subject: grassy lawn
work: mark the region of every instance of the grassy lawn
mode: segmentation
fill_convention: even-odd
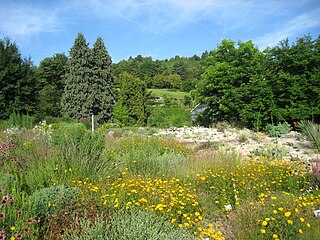
[[[159,97],[164,97],[166,96],[171,98],[175,98],[181,100],[183,100],[185,96],[189,96],[190,98],[190,94],[186,92],[176,91],[169,89],[147,89],[150,91],[154,94]]]

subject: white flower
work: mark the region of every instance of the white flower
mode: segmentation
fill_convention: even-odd
[[[226,211],[231,211],[232,209],[232,208],[231,204],[226,205],[224,206]]]

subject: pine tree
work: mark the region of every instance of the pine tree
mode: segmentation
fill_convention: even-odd
[[[114,80],[111,67],[111,59],[104,45],[102,38],[98,37],[92,50],[89,47],[82,33],[79,33],[70,52],[70,59],[68,67],[69,70],[67,74],[65,91],[62,100],[64,114],[70,117],[78,119],[82,117],[88,117],[93,114],[98,116],[100,122],[107,122],[112,116],[113,107],[115,100],[113,89]]]
[[[107,51],[103,41],[101,37],[98,37],[96,41],[92,50],[92,57],[93,61],[92,63],[93,67],[92,69],[93,77],[93,81],[91,85],[90,92],[88,99],[88,107],[94,115],[98,115],[99,122],[107,122],[112,117],[113,107],[115,103],[115,98],[113,90],[114,78],[112,72],[112,63],[111,58]]]
[[[73,47],[70,50],[70,59],[66,76],[66,84],[63,96],[62,97],[62,113],[67,116],[77,119],[79,119],[82,117],[88,117],[90,114],[89,109],[86,108],[87,104],[86,103],[88,94],[92,79],[91,62],[91,51],[89,47],[83,34],[80,32],[75,40]]]

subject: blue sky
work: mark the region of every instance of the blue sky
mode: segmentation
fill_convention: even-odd
[[[0,0],[0,38],[7,36],[17,43],[23,56],[26,57],[30,56],[36,66],[44,57],[50,57],[57,53],[68,53],[78,32],[83,32],[91,48],[98,35],[102,37],[114,63],[135,55],[150,56],[154,59],[163,59],[173,57],[177,55],[187,57],[195,54],[199,55],[206,50],[214,49],[223,39],[229,39],[246,41],[251,40],[262,50],[267,46],[274,46],[281,40],[287,38],[292,42],[297,38],[310,33],[314,39],[320,34],[320,0],[314,0],[19,0]]]

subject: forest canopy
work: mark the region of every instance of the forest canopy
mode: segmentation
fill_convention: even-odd
[[[111,59],[100,38],[101,46],[94,56],[105,56],[102,66],[94,65],[100,61],[88,56],[93,53],[90,49],[86,50],[88,54],[84,79],[90,75],[101,76],[105,75],[110,81],[112,87],[106,87],[111,94],[91,95],[92,103],[84,103],[76,100],[77,109],[81,109],[88,104],[88,110],[82,111],[87,113],[98,112],[103,116],[104,108],[99,105],[107,97],[111,105],[116,104],[116,116],[112,117],[112,107],[108,107],[107,114],[103,121],[114,121],[115,119],[123,124],[125,119],[121,119],[124,112],[133,110],[128,105],[125,109],[124,101],[131,106],[143,106],[143,115],[138,117],[138,112],[133,114],[130,118],[130,124],[145,125],[152,110],[148,89],[169,89],[173,91],[191,92],[192,102],[188,99],[188,109],[200,103],[207,105],[207,109],[198,118],[198,124],[209,125],[216,121],[225,121],[234,122],[253,129],[259,130],[269,123],[287,122],[308,119],[319,121],[320,105],[320,37],[313,39],[310,34],[296,39],[292,44],[288,39],[281,40],[276,46],[269,47],[262,51],[251,41],[244,42],[225,39],[215,48],[210,51],[206,51],[200,56],[183,57],[179,56],[163,60],[157,60],[139,55],[116,63],[111,63]],[[0,119],[7,119],[11,113],[28,114],[42,118],[46,116],[59,117],[65,113],[69,102],[61,96],[67,96],[66,89],[71,94],[74,88],[69,89],[66,84],[70,83],[70,76],[80,69],[72,62],[75,58],[72,50],[70,56],[60,53],[42,60],[39,66],[34,66],[30,58],[23,58],[17,45],[8,38],[4,38],[0,43],[0,102],[1,106]],[[130,93],[134,91],[136,84],[127,85],[123,83],[123,75],[129,76],[126,81],[135,81],[143,91],[137,101],[143,99],[144,103],[136,102]],[[104,82],[104,77],[100,78],[99,82]],[[85,42],[82,49],[88,48]],[[128,94],[124,95],[124,88]]]

